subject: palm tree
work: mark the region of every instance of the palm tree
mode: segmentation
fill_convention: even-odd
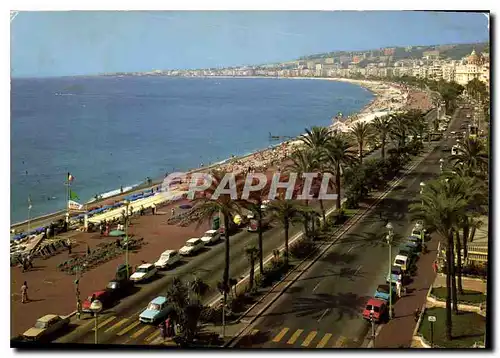
[[[467,168],[469,176],[473,176],[477,173],[483,173],[487,172],[488,168],[488,157],[486,149],[484,144],[482,140],[478,138],[473,138],[469,137],[458,143],[458,153],[450,157],[450,161],[456,165],[463,165]]]
[[[313,149],[306,147],[307,148],[300,149],[293,152],[290,158],[292,162],[286,166],[286,170],[288,170],[296,174],[300,179],[302,190],[304,189],[306,184],[305,179],[303,176],[306,173],[311,173],[315,171],[319,168],[318,154]],[[309,221],[307,217],[304,221],[304,227],[306,236],[308,236],[309,228]],[[309,204],[309,199],[305,199],[305,205],[308,206]],[[310,195],[310,192],[304,194],[307,196]]]
[[[403,113],[399,113],[395,114],[390,114],[391,119],[390,124],[390,130],[389,132],[391,137],[396,140],[397,148],[404,147],[406,143],[406,139],[408,132],[408,121]]]
[[[201,195],[193,199],[194,206],[188,218],[198,222],[198,226],[208,221],[218,215],[223,217],[225,244],[225,264],[222,281],[225,289],[224,297],[226,298],[227,291],[229,287],[230,250],[229,233],[230,225],[232,224],[231,220],[235,214],[240,214],[241,208],[238,200],[233,200],[229,194],[222,194],[217,198],[212,197],[216,189],[222,181],[225,176],[233,176],[239,191],[242,187],[240,177],[235,178],[233,173],[226,173],[218,171],[212,171],[211,174],[212,181],[210,187]]]
[[[249,286],[248,289],[251,290],[253,289],[254,281],[255,264],[255,260],[258,256],[259,250],[256,248],[252,246],[245,249],[245,253],[249,262],[250,266],[249,282]],[[263,272],[262,270],[261,273]]]
[[[363,148],[366,143],[372,136],[371,126],[369,122],[356,121],[352,126],[350,130],[357,142],[358,146],[358,151],[360,164],[362,164],[363,158]]]
[[[465,200],[459,196],[453,194],[450,188],[450,183],[444,180],[437,180],[428,182],[424,189],[421,197],[422,201],[410,205],[410,211],[414,219],[423,219],[428,227],[435,230],[442,238],[446,240],[447,265],[446,280],[447,293],[446,302],[446,335],[448,340],[452,340],[452,321],[451,310],[452,288],[452,280],[454,268],[454,257],[453,253],[454,239],[454,232],[464,211],[467,204]]]
[[[385,157],[385,149],[387,138],[390,128],[390,117],[386,115],[386,116],[379,117],[375,117],[374,122],[373,120],[372,125],[376,133],[378,133],[380,139],[381,145],[381,156],[383,160]]]
[[[300,203],[294,200],[288,200],[278,199],[272,201],[268,206],[267,210],[268,210],[274,220],[280,223],[284,229],[285,233],[285,265],[288,266],[289,249],[288,245],[289,237],[289,230],[290,224],[293,220],[299,216],[301,211],[305,209],[300,205]]]
[[[313,126],[310,130],[305,128],[306,134],[300,136],[300,140],[308,147],[314,150],[322,149],[326,146],[330,139],[331,135],[331,129],[324,127]]]
[[[351,149],[351,145],[346,136],[342,133],[335,132],[327,146],[327,148],[324,159],[324,172],[335,176],[335,183],[337,194],[336,208],[339,210],[341,205],[341,177],[348,166],[355,162],[355,155]]]

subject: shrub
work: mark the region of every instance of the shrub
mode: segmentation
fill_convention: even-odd
[[[302,259],[308,256],[313,252],[315,251],[316,247],[311,239],[301,239],[296,242],[290,246],[290,252],[291,256],[295,258]]]

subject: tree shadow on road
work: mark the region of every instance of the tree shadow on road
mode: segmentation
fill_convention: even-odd
[[[367,248],[382,247],[387,246],[386,237],[388,233],[384,230],[380,230],[376,232],[365,233],[361,234],[349,234],[344,238],[345,242],[356,243],[358,244],[358,249],[363,247]],[[404,237],[400,234],[394,233],[392,241],[392,246],[395,246],[402,242]]]
[[[266,314],[266,316],[288,315],[295,314],[296,317],[302,317],[309,316],[314,319],[318,319],[321,317],[337,315],[337,321],[341,320],[345,317],[352,318],[358,317],[362,307],[364,306],[368,297],[360,296],[350,292],[351,293],[341,293],[334,295],[321,293],[306,297],[298,297],[293,303],[293,307],[291,310],[283,312]]]
[[[322,257],[318,260],[334,264],[348,264],[352,262],[356,259],[357,255],[356,254],[348,253],[330,252]]]
[[[347,268],[343,267],[345,268],[340,268],[339,270],[329,269],[326,270],[323,275],[314,276],[298,280],[301,281],[305,281],[315,279],[325,278],[330,277],[347,278],[353,282],[355,278],[359,278],[364,277],[364,274],[353,268]]]

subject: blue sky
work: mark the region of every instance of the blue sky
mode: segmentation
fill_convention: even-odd
[[[262,11],[186,12],[174,11],[164,12],[75,11],[71,12],[20,12],[11,23],[11,74],[15,77],[37,77],[92,74],[125,71],[148,71],[154,69],[199,68],[251,64],[290,60],[309,54],[339,50],[356,50],[373,49],[389,46],[424,45],[451,43],[468,43],[488,40],[487,18],[482,14],[472,13],[406,12],[314,11],[280,12]]]

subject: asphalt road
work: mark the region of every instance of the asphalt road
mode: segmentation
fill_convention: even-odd
[[[361,318],[361,312],[368,298],[372,296],[378,285],[384,283],[388,267],[388,249],[384,239],[387,232],[385,219],[389,219],[393,225],[395,235],[391,259],[395,257],[399,241],[405,238],[411,231],[413,224],[408,213],[408,205],[419,199],[420,183],[437,177],[440,169],[439,160],[446,157],[451,153],[442,151],[442,145],[437,147],[369,214],[346,234],[273,304],[254,324],[251,337],[244,337],[235,346],[241,348],[311,348],[360,347],[370,327],[368,323]],[[458,130],[461,121],[455,116],[448,131]],[[450,146],[455,142],[454,137],[443,141]]]

